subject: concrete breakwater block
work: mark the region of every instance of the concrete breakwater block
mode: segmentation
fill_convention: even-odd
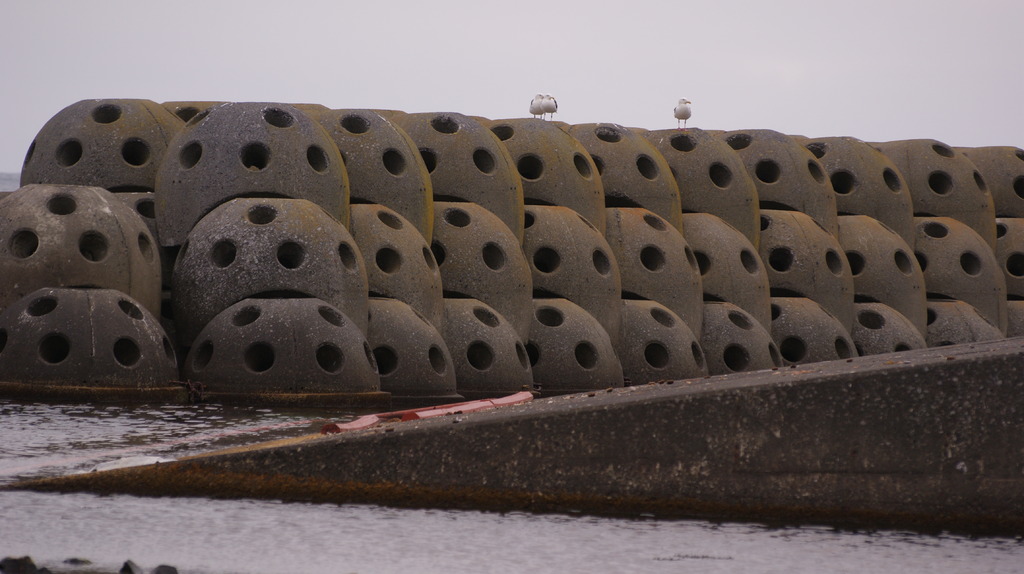
[[[387,114],[388,119],[408,134],[418,148],[428,172],[435,200],[473,202],[491,212],[507,225],[517,239],[521,241],[523,234],[523,186],[515,165],[507,150],[490,130],[474,119],[459,113],[422,113],[408,114]]]
[[[650,210],[666,220],[674,227],[680,228],[681,205],[679,188],[666,161],[654,146],[641,135],[618,124],[602,123],[598,124],[577,124],[568,128],[568,133],[586,148],[598,170],[604,189],[606,207],[640,207]]]
[[[457,393],[469,400],[498,397],[532,388],[533,376],[526,347],[512,324],[495,309],[478,300],[470,298],[453,299],[444,299],[445,317],[442,335],[451,355],[455,372]]]
[[[381,390],[392,394],[393,401],[397,404],[437,404],[462,400],[456,389],[456,372],[450,352],[439,330],[412,307],[396,299],[374,297],[369,299],[369,323],[368,338],[376,362],[381,384]]]
[[[670,309],[687,323],[694,332],[700,332],[702,323],[703,301],[700,270],[695,254],[679,231],[666,220],[643,208],[607,208],[605,236],[620,270],[623,299],[637,299],[655,301]]]
[[[173,274],[172,289],[175,320],[180,344],[189,346],[203,327],[223,310],[245,297],[294,296],[317,297],[340,309],[365,332],[367,324],[368,282],[361,253],[348,230],[319,206],[306,200],[271,198],[237,198],[222,204],[200,220],[189,234],[178,255]]]
[[[755,247],[744,234],[716,215],[701,213],[687,213],[682,216],[684,237],[693,250],[699,268],[704,301],[730,302],[753,316],[765,329],[770,326],[769,300],[770,296],[770,285],[767,272]],[[701,331],[691,325],[695,332]]]
[[[364,256],[368,282],[369,293],[374,296],[398,299],[410,305],[429,320],[439,329],[443,327],[444,311],[442,277],[436,260],[427,241],[410,222],[394,210],[379,204],[356,204],[351,206],[349,230]]]
[[[806,297],[813,300],[838,319],[847,331],[853,326],[854,281],[850,266],[841,245],[835,236],[825,231],[815,220],[801,212],[762,209],[760,256],[766,267],[773,296],[792,297]]]
[[[34,290],[44,287],[91,287],[117,289],[127,294],[155,315],[160,311],[161,264],[156,241],[146,225],[133,209],[103,188],[67,185],[32,184],[24,186],[0,200],[0,294],[0,310]]]
[[[156,179],[156,211],[160,244],[166,246],[181,245],[192,228],[201,218],[223,202],[236,197],[268,197],[305,199],[317,204],[345,226],[348,222],[349,188],[347,173],[337,148],[323,128],[298,109],[288,104],[244,102],[215,105],[193,116],[168,144],[166,158],[161,162]]]
[[[253,298],[242,300],[222,311],[199,333],[185,363],[184,374],[188,380],[202,382],[206,387],[204,393],[212,400],[226,399],[236,402],[298,403],[328,405],[351,404],[363,406],[382,406],[390,403],[387,393],[380,392],[380,382],[373,354],[361,327],[337,308],[316,298]]]
[[[456,298],[467,297],[480,300],[496,310],[510,323],[523,341],[528,337],[532,307],[531,299],[533,283],[530,268],[518,239],[502,220],[478,204],[465,202],[435,202],[434,237],[430,248],[438,265],[445,297]]]
[[[744,234],[756,248],[759,241],[759,207],[757,189],[747,172],[742,160],[733,149],[712,133],[696,128],[683,130],[673,129],[644,132],[640,134],[655,146],[667,162],[680,190],[681,209],[686,213],[707,213],[721,218]]]
[[[323,127],[333,140],[343,159],[350,187],[350,200],[353,204],[366,203],[385,205],[399,214],[415,227],[429,243],[432,235],[433,217],[433,190],[430,175],[414,141],[400,128],[376,112],[362,109],[330,109],[307,105],[300,108]]]
[[[917,237],[915,243],[915,253],[923,272],[928,299],[960,300],[970,304],[990,323],[1005,334],[1007,324],[1006,311],[1006,279],[993,251],[982,238],[970,227],[958,220],[946,217],[916,217]]]
[[[844,250],[853,278],[856,301],[882,303],[895,309],[912,321],[919,332],[924,332],[926,323],[926,290],[924,276],[914,250],[903,237],[878,220],[863,214],[838,217],[840,229],[838,239]]]
[[[112,289],[43,288],[33,292],[8,307],[0,316],[0,381],[38,385],[41,396],[47,394],[43,387],[93,387],[106,390],[111,397],[120,394],[125,398],[133,396],[132,391],[167,387],[178,379],[175,351],[155,316],[128,295]]]
[[[503,120],[481,120],[498,138],[508,151],[522,180],[524,202],[528,204],[555,205],[570,208],[586,218],[603,233],[605,200],[602,179],[591,157],[582,144],[553,122],[530,118],[519,118]]]
[[[805,366],[553,397],[487,411],[460,413],[311,439],[295,444],[207,456],[173,463],[31,481],[5,488],[185,496],[256,497],[407,506],[594,513],[833,524],[858,527],[918,528],[1011,534],[1024,532],[1024,461],[1018,429],[1024,427],[1024,345],[1017,339],[848,359]]]
[[[21,185],[40,183],[97,186],[116,192],[154,192],[157,171],[171,141],[184,124],[180,119],[155,102],[139,99],[81,100],[65,108],[52,117],[41,129],[27,151],[21,175]]]
[[[807,148],[819,161],[827,173],[835,193],[837,213],[868,216],[878,220],[897,233],[908,243],[912,243],[914,235],[913,204],[909,189],[900,172],[889,158],[867,143],[854,138],[843,137],[809,139],[795,138]]]
[[[757,188],[757,195],[761,209],[801,211],[819,223],[827,232],[834,235],[838,233],[836,201],[831,183],[818,159],[793,138],[772,130],[759,129],[724,132],[718,136],[738,153]]]
[[[872,144],[895,164],[909,187],[915,215],[921,217],[948,217],[956,219],[970,227],[991,247],[995,247],[995,212],[993,198],[980,172],[967,156],[940,141],[927,139],[913,139]]]

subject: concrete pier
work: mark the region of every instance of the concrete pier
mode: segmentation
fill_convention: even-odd
[[[152,466],[24,482],[10,488],[132,494],[245,497],[418,506],[830,523],[853,526],[939,529],[991,533],[1024,533],[1024,338],[856,358],[838,361],[538,399],[526,404],[414,422],[390,423],[366,430],[298,440]]]

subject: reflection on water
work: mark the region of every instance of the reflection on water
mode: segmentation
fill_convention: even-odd
[[[888,572],[941,574],[965,572],[1018,573],[1024,560],[1024,543],[1020,539],[925,535],[901,532],[858,533],[819,527],[781,528],[750,524],[616,519],[584,516],[393,509],[367,505],[319,505],[265,501],[0,492],[0,557],[29,555],[56,573],[83,571],[62,563],[67,558],[89,559],[93,570],[116,572],[127,558],[148,570],[162,563],[176,565],[182,573],[247,572],[359,573],[600,572],[691,573],[774,572],[792,574]],[[106,461],[135,456],[178,457],[230,446],[315,432],[326,418],[336,421],[351,419],[351,413],[194,405],[190,406],[48,405],[0,400],[0,483],[26,478],[84,471]]]

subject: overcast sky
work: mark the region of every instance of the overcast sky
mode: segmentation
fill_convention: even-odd
[[[392,0],[276,1],[254,0],[96,1],[0,0],[0,172],[17,172],[33,136],[51,116],[77,100],[97,98],[309,102],[336,108],[389,108],[411,112],[450,111],[495,118],[528,116],[528,102],[537,91],[554,94],[561,105],[556,118],[569,123],[610,122],[651,129],[675,128],[672,108],[681,96],[694,101],[690,126],[708,129],[770,129],[815,137],[848,135],[871,141],[933,137],[955,146],[1024,145],[1024,53],[1021,48],[1024,2],[1017,0],[894,0],[818,1],[638,0],[615,2]]]

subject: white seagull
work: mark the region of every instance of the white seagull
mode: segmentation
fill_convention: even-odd
[[[536,94],[533,99],[530,103],[529,110],[535,119],[538,116],[543,116],[545,112],[544,107],[544,95],[540,94]]]
[[[688,99],[682,98],[674,109],[674,115],[677,120],[677,129],[679,126],[679,121],[683,121],[683,126],[685,129],[686,121],[692,116],[691,103]]]
[[[549,94],[544,94],[542,102],[542,108],[543,112],[550,114],[550,119],[553,119],[553,114],[557,112],[558,106],[557,101],[554,97]]]

